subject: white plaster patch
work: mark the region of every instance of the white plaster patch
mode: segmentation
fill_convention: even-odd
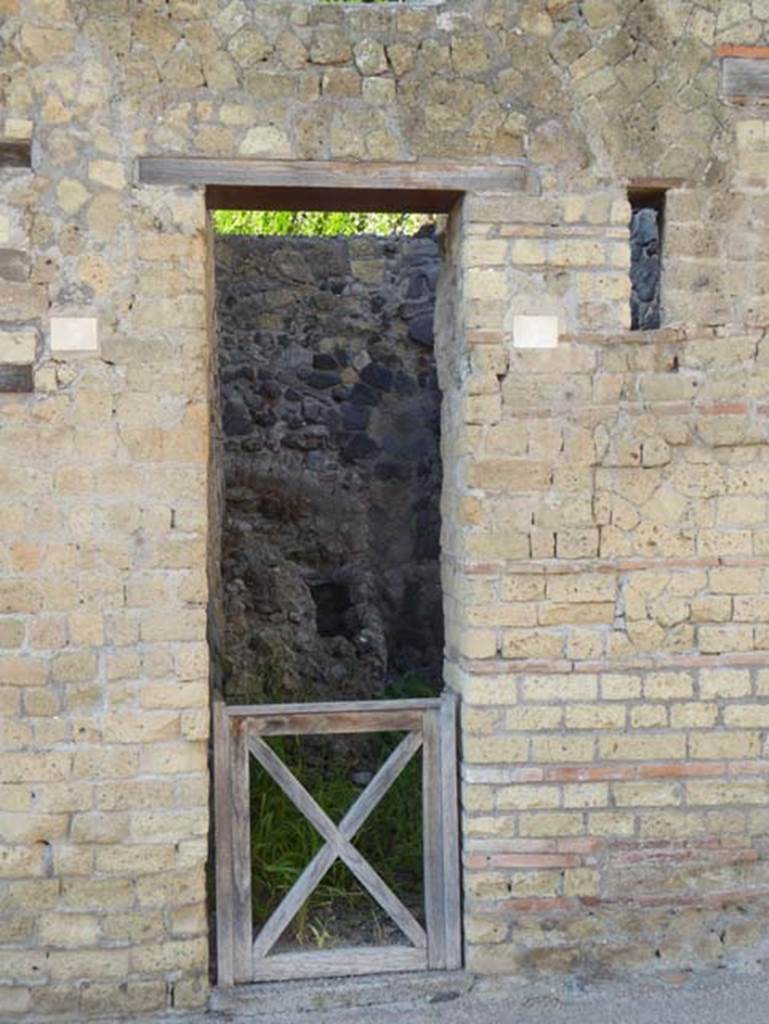
[[[0,213],[0,246],[7,246],[10,240],[10,219],[7,214]]]
[[[74,354],[81,353],[85,354],[98,353],[99,349],[98,332],[98,322],[96,317],[51,317],[51,350],[53,354],[59,353]]]
[[[513,347],[522,349],[553,348],[558,346],[559,328],[558,316],[549,315],[514,315],[513,320]]]

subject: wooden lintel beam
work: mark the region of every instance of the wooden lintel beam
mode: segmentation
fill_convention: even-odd
[[[644,191],[656,192],[667,191],[683,187],[686,183],[684,178],[662,177],[641,177],[639,178],[631,178],[628,182],[628,190],[632,192],[646,192]]]
[[[510,164],[479,164],[426,161],[402,163],[239,159],[228,160],[198,157],[146,157],[138,158],[138,182],[150,184],[206,186],[209,207],[228,208],[296,208],[434,212],[448,212],[461,194],[471,191],[518,192],[525,190],[529,179],[529,168],[525,162]]]

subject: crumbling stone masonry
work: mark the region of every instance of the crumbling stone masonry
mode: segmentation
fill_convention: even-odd
[[[135,159],[143,154],[352,161],[462,161],[518,167],[508,192],[467,194],[450,215],[436,321],[436,352],[442,399],[442,567],[446,634],[444,678],[460,695],[466,964],[475,971],[602,973],[676,965],[765,963],[769,933],[769,814],[766,785],[769,690],[768,516],[769,114],[761,91],[769,17],[766,0],[449,0],[436,4],[318,4],[296,0],[0,0],[0,533],[0,1017],[72,1015],[203,1005],[209,988],[205,873],[208,845],[209,621],[216,625],[220,477],[213,445],[212,260],[203,189],[138,184]],[[630,332],[630,184],[667,188],[661,330]]]

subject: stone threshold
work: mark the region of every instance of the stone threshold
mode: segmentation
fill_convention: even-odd
[[[212,1012],[253,1016],[260,1020],[262,1015],[274,1016],[401,1004],[432,1004],[452,1001],[469,992],[475,983],[475,976],[465,971],[430,971],[353,977],[316,979],[286,982],[269,982],[212,989],[208,1007]]]

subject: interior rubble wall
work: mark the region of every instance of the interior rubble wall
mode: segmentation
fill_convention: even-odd
[[[440,400],[433,347],[433,315],[440,262],[440,237],[423,229],[416,237],[280,238],[217,236],[215,244],[225,492],[222,563],[225,624],[222,665],[225,700],[234,704],[376,699],[409,685],[414,693],[441,692],[443,662],[442,598],[439,557],[441,472],[440,443]]]

